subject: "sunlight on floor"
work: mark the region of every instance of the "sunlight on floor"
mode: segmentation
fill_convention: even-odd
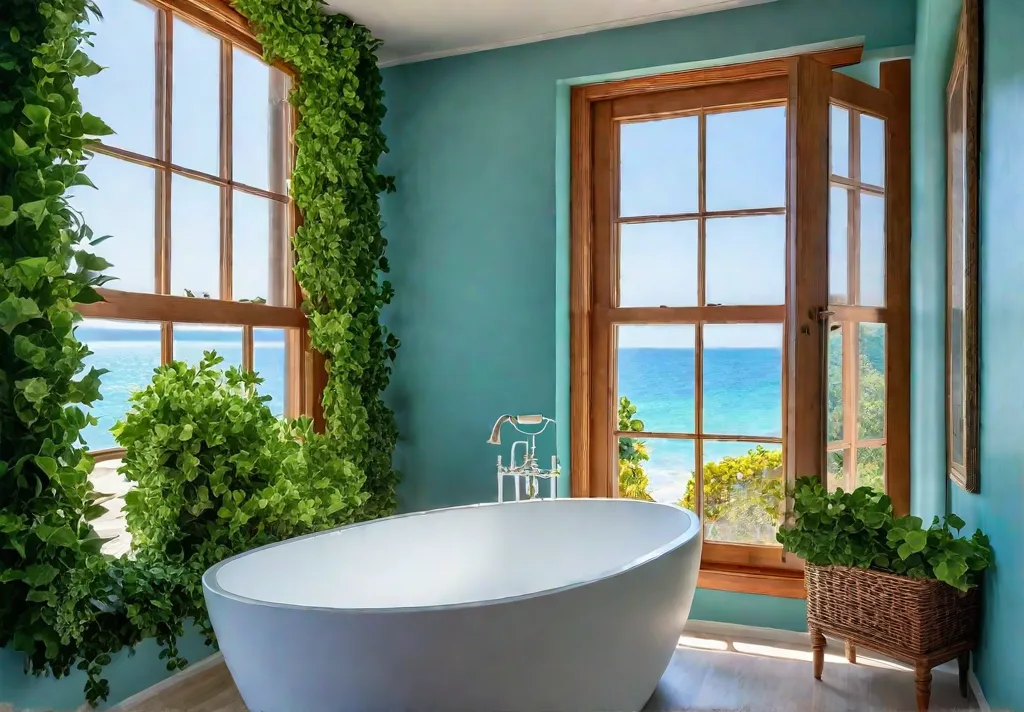
[[[809,641],[806,646],[787,645],[780,643],[760,643],[683,635],[680,639],[677,647],[726,652],[734,652],[761,657],[811,662],[812,656]],[[858,650],[857,665],[904,671],[912,671],[910,667],[900,663],[884,659],[873,654],[866,655]],[[850,665],[844,654],[825,653],[825,663]],[[838,646],[841,650],[842,644],[835,641],[830,641],[830,647]]]

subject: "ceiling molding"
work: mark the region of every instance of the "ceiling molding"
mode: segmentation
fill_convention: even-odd
[[[693,8],[647,15],[601,23],[591,24],[499,42],[489,43],[424,53],[379,62],[379,67],[384,68],[510,47],[575,36],[608,30],[640,25],[750,6],[774,2],[777,0],[717,0],[719,1]]]

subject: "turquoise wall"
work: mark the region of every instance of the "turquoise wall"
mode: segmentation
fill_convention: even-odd
[[[971,530],[978,526],[990,536],[996,556],[996,566],[984,583],[982,642],[975,655],[976,673],[992,709],[1024,710],[1024,690],[1020,683],[1019,649],[1024,636],[1024,527],[1021,522],[1024,505],[1024,440],[1019,427],[1024,418],[1024,373],[1021,369],[1020,349],[1024,341],[1024,289],[1020,286],[1024,267],[1024,43],[1024,3],[1019,0],[988,0],[984,1],[983,92],[981,131],[980,221],[981,421],[981,493],[974,496],[951,484],[949,508],[963,517]]]
[[[568,414],[568,84],[623,73],[647,73],[862,36],[869,51],[914,44],[915,3],[910,0],[780,0],[775,3],[392,68],[384,71],[389,110],[387,129],[392,153],[383,167],[396,175],[400,191],[383,202],[396,297],[387,319],[403,342],[389,395],[402,433],[395,464],[403,473],[399,504],[405,512],[495,499],[494,463],[499,450],[484,443],[494,419],[504,412],[556,413],[565,427]],[[804,602],[700,590],[694,604],[694,617],[803,630]],[[558,437],[563,460],[567,457],[567,427]]]
[[[74,669],[71,675],[62,679],[28,676],[23,673],[23,657],[10,650],[0,649],[0,709],[5,703],[13,705],[15,709],[29,709],[76,710],[84,704],[85,674]],[[116,654],[104,673],[111,685],[111,695],[107,706],[115,704],[169,677],[163,660],[159,659],[159,647],[153,639],[148,639],[135,648],[135,654],[129,656],[127,649]],[[203,644],[203,638],[197,629],[189,627],[179,642],[180,653],[193,664],[214,652]]]

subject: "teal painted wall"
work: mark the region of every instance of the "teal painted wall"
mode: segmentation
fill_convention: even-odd
[[[647,73],[862,36],[869,51],[914,44],[916,9],[913,0],[781,0],[770,4],[392,68],[384,71],[389,110],[387,124],[391,153],[383,167],[397,176],[399,192],[384,199],[384,212],[396,299],[386,318],[403,341],[389,394],[402,433],[395,460],[404,477],[399,493],[401,509],[409,511],[495,499],[494,464],[498,449],[484,444],[492,422],[504,412],[557,413],[564,426],[568,414],[568,84],[621,73]],[[700,590],[694,603],[693,617],[801,630],[806,626],[804,602]],[[559,432],[559,451],[567,458],[568,431]]]
[[[58,712],[77,710],[84,702],[83,691],[86,676],[81,671],[73,670],[71,675],[62,679],[28,676],[23,673],[23,657],[9,650],[0,649],[0,708],[4,703],[13,705],[15,709],[46,709]],[[115,654],[105,674],[111,685],[111,695],[107,706],[116,704],[168,677],[164,660],[159,659],[159,647],[152,638],[138,645],[132,657],[125,650]],[[193,664],[214,652],[203,644],[203,638],[197,629],[188,627],[184,637],[179,640],[179,651]]]
[[[1024,418],[1024,373],[1021,369],[1020,349],[1024,339],[1024,289],[1020,286],[1024,267],[1024,47],[1024,4],[1018,0],[988,0],[984,1],[983,87],[981,131],[980,221],[981,421],[981,494],[972,495],[950,485],[950,510],[963,516],[971,530],[978,526],[990,536],[996,557],[996,566],[984,583],[982,640],[975,655],[976,673],[992,709],[1024,710],[1024,690],[1020,683],[1019,649],[1024,636],[1024,528],[1021,523],[1024,501],[1024,443],[1019,426]]]
[[[912,67],[912,165],[911,336],[911,421],[912,511],[926,520],[944,512],[946,487],[944,360],[946,267],[945,212],[946,171],[945,164],[945,90],[951,67],[961,0],[922,0],[917,4],[918,24]]]

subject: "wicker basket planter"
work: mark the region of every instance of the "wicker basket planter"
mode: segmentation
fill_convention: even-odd
[[[939,581],[914,579],[867,569],[808,565],[805,570],[807,593],[807,614],[814,652],[814,675],[820,680],[824,663],[825,633],[845,639],[850,662],[856,662],[856,646],[862,646],[915,666],[918,712],[928,710],[932,667],[957,658],[959,663],[961,693],[966,697],[969,653],[975,646],[978,621],[978,592],[976,588],[964,594]]]

